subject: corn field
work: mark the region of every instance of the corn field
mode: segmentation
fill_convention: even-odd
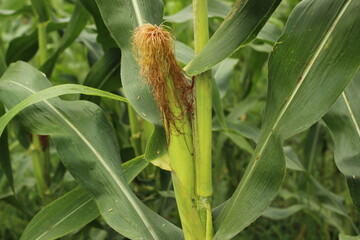
[[[259,240],[360,240],[360,0],[0,0],[0,240],[49,240],[53,239],[76,240]]]

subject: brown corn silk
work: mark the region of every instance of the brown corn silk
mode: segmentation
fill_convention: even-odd
[[[171,33],[163,28],[164,27],[149,24],[145,24],[136,28],[133,34],[132,41],[133,47],[140,69],[140,73],[147,82],[153,89],[153,95],[163,116],[163,120],[166,128],[170,131],[170,126],[172,126],[179,131],[179,126],[175,125],[175,121],[184,117],[188,113],[192,113],[192,101],[191,94],[192,90],[189,82],[183,74],[182,70],[176,60],[174,53],[174,38]],[[175,106],[181,109],[181,114],[175,114],[171,106],[170,101],[175,101]]]

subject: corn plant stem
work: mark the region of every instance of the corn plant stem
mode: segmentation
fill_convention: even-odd
[[[47,28],[48,22],[39,22],[38,25],[38,37],[39,47],[40,61],[40,65],[42,65],[46,62],[47,58]]]
[[[195,187],[195,167],[193,157],[193,152],[192,131],[189,117],[185,116],[181,107],[174,96],[172,81],[168,81],[169,91],[170,108],[176,118],[167,131],[168,135],[168,148],[172,173],[172,180],[177,204],[184,234],[186,240],[205,240],[205,227],[203,227],[198,214],[194,203],[196,198]]]
[[[195,115],[193,127],[194,143],[194,149],[196,169],[196,182],[197,204],[198,211],[203,225],[206,229],[206,239],[212,239],[213,232],[212,227],[211,205],[212,189],[212,164],[211,160],[212,142],[212,93],[211,72],[208,71],[195,76]],[[208,21],[207,0],[193,0],[194,17],[195,51],[196,55],[202,50],[207,43],[209,38]]]
[[[37,183],[36,182],[40,197],[45,205],[48,202],[47,197],[50,193],[49,187],[50,185],[50,155],[48,146],[44,147],[41,141],[41,137],[37,135],[33,135],[32,142],[34,151],[32,156],[33,162],[34,171]],[[38,22],[38,32],[39,54],[39,64],[40,66],[46,62],[47,58],[47,30],[46,32],[48,22]]]
[[[136,112],[130,104],[128,102],[127,108],[128,106],[128,113],[130,126],[131,136],[131,143],[134,149],[136,157],[137,156],[138,156],[143,153],[142,152],[141,139],[141,135],[139,123]]]
[[[49,174],[50,154],[47,148],[45,150],[43,147],[41,143],[40,136],[36,135],[33,135],[33,140],[32,144],[34,149],[33,148],[32,160],[36,182],[37,188],[41,199],[44,204],[48,203],[48,201],[47,196],[50,194],[49,189],[50,176]]]

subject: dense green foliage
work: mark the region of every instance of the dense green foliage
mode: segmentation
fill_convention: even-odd
[[[177,60],[189,78],[200,79],[205,70],[212,81],[212,206],[214,239],[288,239],[305,240],[360,239],[360,40],[360,2],[356,0],[208,0],[208,10],[210,41],[195,58],[196,43],[194,39],[193,6],[190,0],[0,0],[0,239],[165,239],[183,239],[184,219],[180,220],[174,192],[174,178],[168,170],[175,166],[169,163],[168,144],[159,111],[149,86],[141,77],[131,43],[132,30],[146,22],[169,26],[176,40],[175,49]],[[191,169],[183,169],[183,175]]]

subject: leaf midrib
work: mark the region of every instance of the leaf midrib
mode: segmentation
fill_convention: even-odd
[[[143,19],[139,5],[138,0],[132,0],[132,3],[133,7],[136,17],[138,25],[139,26],[143,25],[144,23]]]
[[[351,119],[354,125],[359,138],[360,138],[360,128],[353,111],[347,96],[345,92],[343,92],[342,95],[344,101],[347,109],[351,117]]]
[[[91,197],[90,199],[88,199],[83,203],[75,209],[74,210],[70,212],[62,218],[60,219],[55,223],[49,227],[47,227],[49,228],[34,240],[38,240],[40,239],[44,236],[49,233],[49,231],[57,226],[68,218],[72,215],[74,214],[80,209],[87,204],[92,201]]]
[[[143,221],[143,222],[148,229],[150,233],[155,240],[160,240],[157,236],[147,218],[142,211],[138,205],[137,205],[135,200],[131,194],[126,187],[116,175],[117,174],[113,171],[100,154],[95,148],[79,130],[62,114],[49,102],[46,99],[42,101],[47,105],[72,129],[83,141],[94,154],[98,159],[103,166],[109,173],[109,174],[126,197],[131,205],[133,206],[136,212]],[[33,94],[37,93],[36,92],[24,85],[20,83],[13,81],[9,81],[25,89]]]

